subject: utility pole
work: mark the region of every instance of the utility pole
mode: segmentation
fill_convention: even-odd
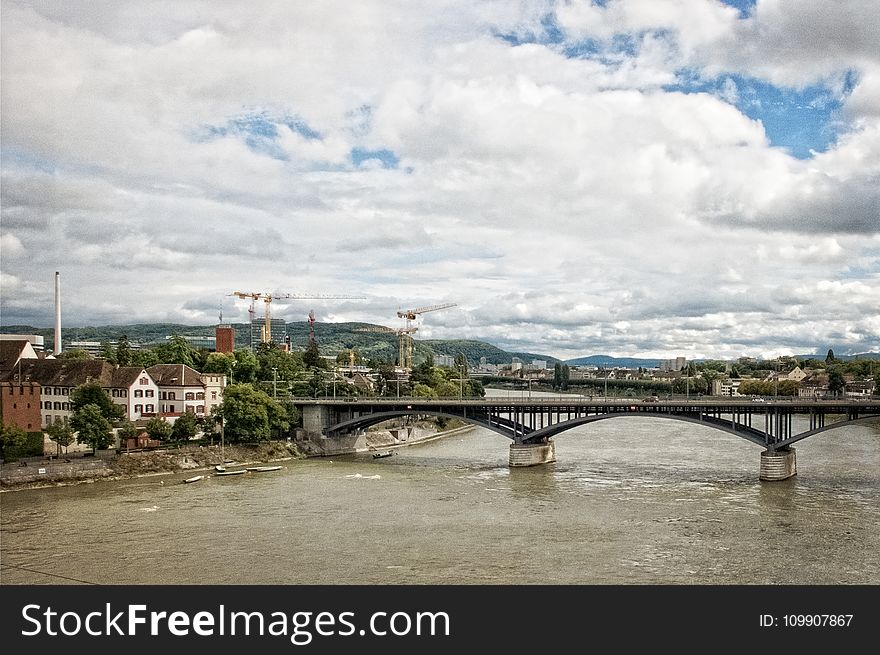
[[[273,399],[277,400],[277,369],[276,367],[272,367],[273,373]]]

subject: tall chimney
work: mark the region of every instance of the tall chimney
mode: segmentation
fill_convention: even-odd
[[[58,355],[62,352],[61,331],[61,308],[60,285],[60,273],[56,271],[55,274],[55,324],[54,347],[54,355]]]

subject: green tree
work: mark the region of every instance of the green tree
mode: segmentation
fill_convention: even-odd
[[[117,342],[115,358],[117,364],[122,367],[127,366],[131,366],[133,359],[132,355],[133,351],[130,343],[126,335],[122,335]]]
[[[845,380],[842,373],[838,369],[834,369],[829,372],[828,385],[828,389],[837,396],[845,389]]]
[[[105,419],[110,422],[118,421],[123,418],[125,414],[125,410],[123,406],[113,403],[109,394],[97,382],[88,382],[75,388],[71,395],[71,408],[74,413],[78,412],[87,405],[96,405]]]
[[[289,427],[287,410],[265,392],[246,384],[232,384],[224,390],[223,402],[217,409],[217,413],[223,420],[225,439],[229,442],[270,439],[273,430],[286,431]]]
[[[111,431],[111,425],[103,413],[102,407],[93,403],[79,407],[73,414],[70,421],[70,426],[78,433],[77,440],[92,447],[93,451],[109,447],[113,442]]]
[[[172,441],[188,441],[196,436],[198,428],[195,416],[189,413],[185,413],[176,419],[172,427],[171,434]]]
[[[75,438],[73,430],[67,423],[61,422],[56,422],[47,426],[46,431],[48,437],[58,445],[59,450],[58,454],[60,454],[60,448],[64,448],[66,454],[68,445],[74,442]]]
[[[829,349],[825,360],[826,364],[831,363],[835,361],[835,357],[832,349]]]
[[[118,434],[120,441],[120,445],[127,444],[128,440],[137,437],[138,430],[135,424],[129,420],[125,420],[121,422]]]
[[[319,368],[323,366],[323,362],[316,342],[311,341],[308,346],[305,353],[303,355],[303,361],[305,365],[311,368]]]
[[[150,438],[159,441],[166,442],[171,439],[172,429],[171,425],[164,420],[158,417],[152,417],[147,423],[145,427]]]
[[[562,367],[560,362],[555,362],[554,368],[553,389],[557,390],[562,388]]]
[[[25,445],[27,441],[27,432],[22,428],[14,424],[6,425],[0,424],[0,455],[5,460],[12,461],[17,458],[17,454]]]
[[[112,364],[116,364],[116,357],[115,352],[112,346],[109,342],[103,342],[102,345],[101,353],[100,357],[104,359],[108,362]]]
[[[168,341],[162,344],[155,349],[156,354],[159,359],[160,363],[169,364],[183,364],[192,367],[195,365],[194,358],[196,351],[186,339],[180,335],[172,335]]]
[[[159,357],[153,349],[140,349],[132,351],[130,366],[139,366],[143,368],[147,368],[156,364],[160,363]]]

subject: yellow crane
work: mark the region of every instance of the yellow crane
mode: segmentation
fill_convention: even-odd
[[[399,367],[406,369],[412,369],[414,342],[412,335],[418,330],[417,326],[412,325],[412,321],[416,320],[418,316],[424,313],[444,309],[455,306],[455,303],[445,303],[412,309],[398,310],[397,316],[406,320],[405,327],[397,329],[381,326],[374,326],[367,328],[359,328],[354,331],[369,332],[397,333],[399,341]]]
[[[251,298],[251,303],[249,310],[249,314],[252,321],[255,314],[254,302],[258,300],[262,299],[264,303],[264,323],[261,327],[261,342],[266,343],[271,343],[272,339],[271,326],[271,312],[270,308],[271,302],[275,299],[364,299],[364,296],[331,294],[308,294],[286,293],[244,292],[236,291],[228,295],[240,297],[241,298]]]
[[[399,347],[399,356],[398,360],[399,364],[402,368],[411,368],[413,345],[413,340],[410,335],[418,330],[418,327],[413,326],[408,328],[396,329],[384,326],[375,325],[361,328],[356,328],[352,331],[360,332],[395,333],[398,335]]]

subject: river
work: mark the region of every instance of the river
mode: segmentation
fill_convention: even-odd
[[[281,471],[207,478],[195,484],[183,484],[181,474],[0,493],[0,581],[4,584],[496,584],[880,584],[880,426],[847,426],[797,443],[798,476],[783,482],[758,482],[760,448],[734,436],[702,426],[657,418],[625,417],[582,426],[557,436],[557,464],[523,469],[507,468],[509,440],[481,428],[400,450],[392,457],[374,460],[369,454],[287,461]]]

